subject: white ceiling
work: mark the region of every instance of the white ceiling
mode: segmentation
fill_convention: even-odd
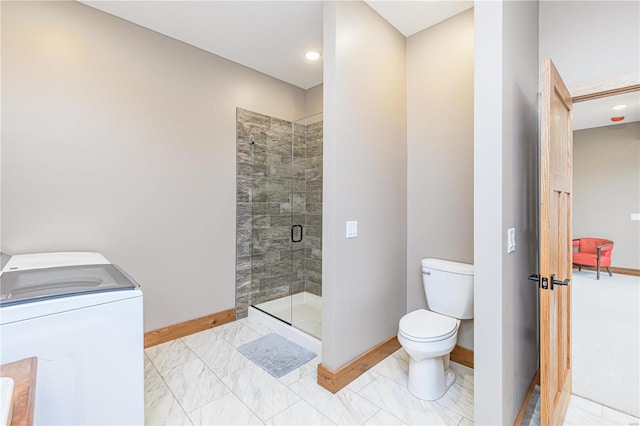
[[[322,52],[323,4],[321,0],[268,1],[170,0],[115,1],[111,0],[78,0],[87,5],[194,46],[261,72],[304,89],[308,89],[322,83],[323,73],[322,58],[312,63],[304,58],[304,53],[310,49]],[[461,0],[365,0],[367,4],[407,37],[457,14],[473,6],[473,1]],[[616,124],[609,120],[614,115],[610,106],[624,102],[630,106],[620,114],[626,117],[622,123],[640,120],[640,98],[638,92],[626,95],[625,100],[617,100],[613,97],[574,105],[574,130]]]
[[[304,58],[305,52],[311,50],[322,51],[322,33],[323,6],[321,1],[188,1],[184,0],[164,1],[107,1],[80,0],[85,4],[168,36],[305,89],[318,85],[322,82],[322,60],[311,62]]]
[[[434,25],[466,10],[473,7],[473,0],[437,0],[417,1],[395,0],[364,0],[367,4],[390,23],[404,35],[408,37],[424,29]]]
[[[640,121],[640,91],[618,95],[573,104],[573,129],[578,130]],[[622,104],[628,105],[624,110],[612,110],[613,106]],[[611,117],[623,116],[624,120],[617,122],[612,122]]]
[[[87,5],[197,47],[294,85],[306,89],[322,83],[322,58],[312,63],[304,58],[304,53],[310,50],[322,52],[323,16],[323,2],[314,0],[286,1],[189,1],[185,0],[163,1],[152,0],[140,1],[78,0]],[[368,4],[403,34],[408,36],[472,7],[474,1],[452,0],[445,1],[367,0]]]

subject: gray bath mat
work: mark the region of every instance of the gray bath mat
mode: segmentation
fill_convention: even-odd
[[[278,378],[283,376],[304,364],[315,357],[316,354],[306,349],[276,333],[272,333],[268,335],[242,345],[238,349],[243,355],[261,367],[274,377]]]

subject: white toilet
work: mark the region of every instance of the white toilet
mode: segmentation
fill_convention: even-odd
[[[399,324],[398,340],[410,357],[408,387],[411,394],[423,400],[436,400],[443,396],[455,380],[455,373],[449,369],[449,356],[456,344],[460,319],[473,319],[473,265],[437,259],[422,259],[423,283],[429,310],[421,309],[409,313],[402,317]]]

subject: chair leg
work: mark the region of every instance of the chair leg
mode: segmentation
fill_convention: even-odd
[[[598,256],[597,261],[597,280],[599,280],[600,276],[600,259]]]
[[[610,268],[611,267],[606,266],[608,267],[606,267],[608,272],[611,277],[612,275]]]
[[[578,270],[581,271],[581,265],[578,265]]]

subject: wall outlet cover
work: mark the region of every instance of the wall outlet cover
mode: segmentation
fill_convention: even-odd
[[[515,234],[515,228],[510,228],[508,229],[507,238],[507,253],[511,253],[515,251],[516,247]]]
[[[357,237],[357,221],[347,221],[346,224],[346,238],[353,238]]]

